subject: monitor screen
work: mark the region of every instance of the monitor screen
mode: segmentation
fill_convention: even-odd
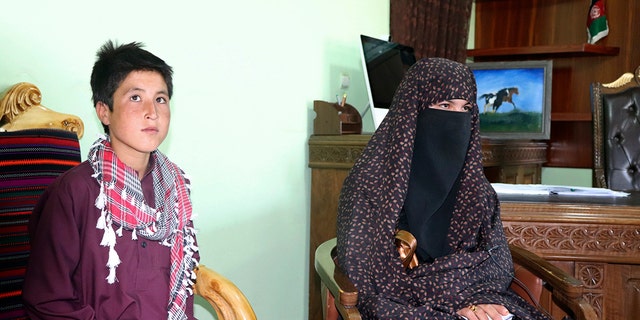
[[[407,69],[416,62],[414,51],[411,47],[392,42],[363,35],[361,35],[361,49],[364,74],[369,97],[369,101],[375,128],[377,128],[388,111],[395,92],[401,81]]]

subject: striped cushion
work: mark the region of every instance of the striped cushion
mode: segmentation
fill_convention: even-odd
[[[46,187],[58,176],[65,171],[79,164],[81,159],[79,142],[76,134],[72,132],[53,129],[31,129],[12,132],[0,132],[0,319],[26,319],[26,314],[23,308],[21,297],[23,278],[30,249],[27,228],[29,217],[33,208]]]

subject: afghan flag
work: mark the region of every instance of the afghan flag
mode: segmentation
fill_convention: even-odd
[[[605,12],[604,0],[591,0],[591,3],[589,13],[587,20],[588,43],[593,44],[608,35],[609,30],[608,23]]]

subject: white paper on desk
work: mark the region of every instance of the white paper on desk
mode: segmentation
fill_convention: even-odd
[[[629,195],[629,193],[602,188],[582,187],[571,186],[553,185],[531,184],[516,184],[492,183],[493,187],[498,194],[530,195],[548,195],[552,194],[578,196],[597,196],[620,197],[624,197]]]

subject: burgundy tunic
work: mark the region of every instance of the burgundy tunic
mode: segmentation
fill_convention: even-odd
[[[93,169],[86,161],[64,174],[49,187],[34,210],[29,227],[32,248],[23,290],[23,297],[30,317],[34,319],[50,319],[63,317],[67,319],[166,319],[168,315],[170,260],[170,248],[138,236],[138,240],[132,240],[132,231],[123,230],[123,237],[117,237],[115,248],[122,262],[116,269],[116,283],[108,284],[106,278],[109,272],[107,265],[109,248],[100,245],[104,231],[95,227],[101,211],[94,204],[99,192],[99,185],[93,175]],[[141,182],[146,202],[155,204],[152,175],[147,174]],[[186,315],[193,319],[193,296],[189,296]]]

